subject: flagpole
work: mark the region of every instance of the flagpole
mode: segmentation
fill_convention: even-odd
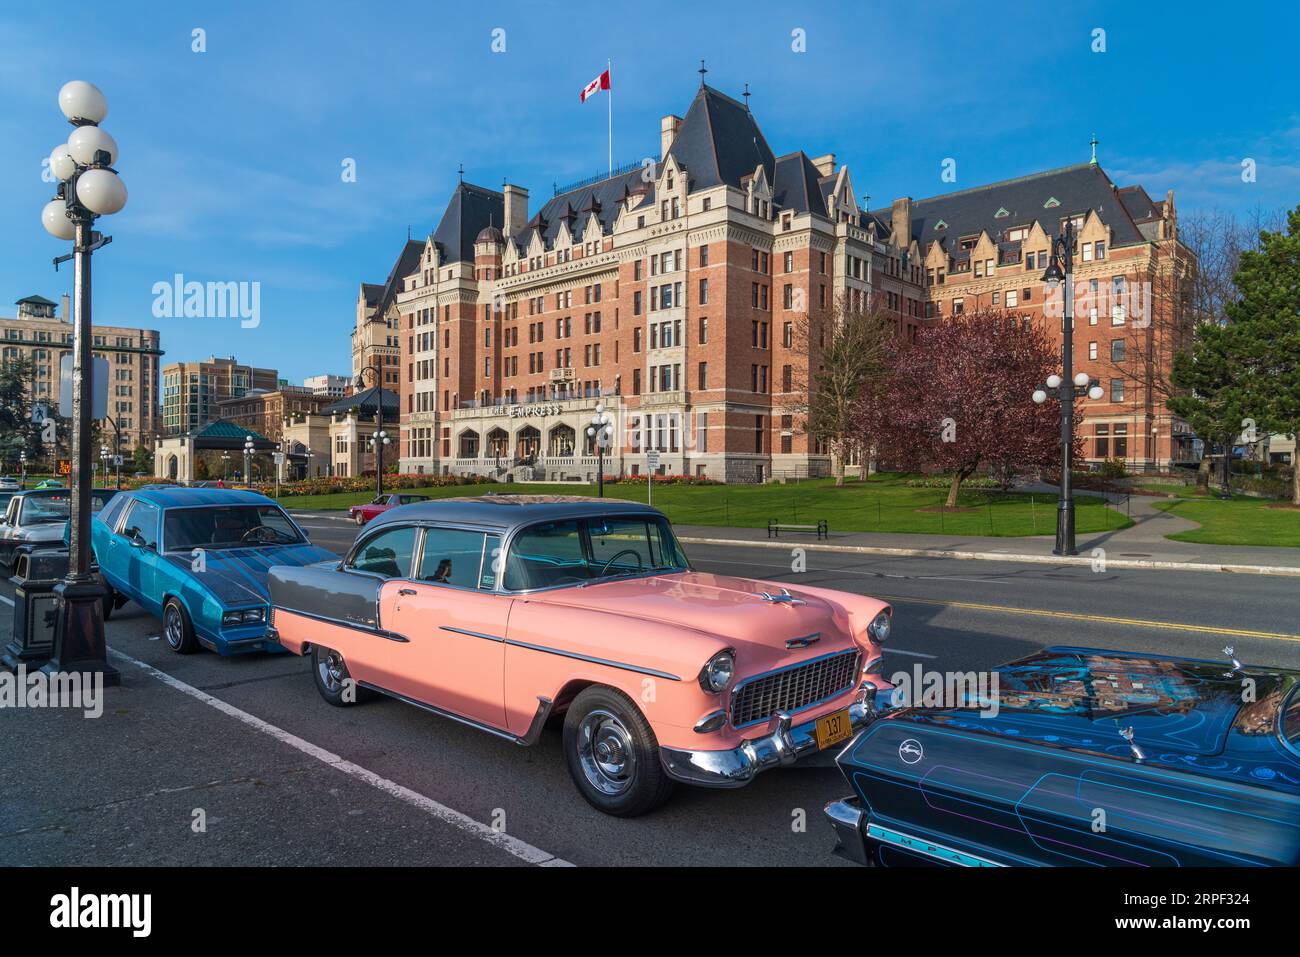
[[[608,133],[609,151],[608,156],[609,174],[612,178],[612,59],[607,59],[607,71],[610,76],[610,86],[608,92]]]

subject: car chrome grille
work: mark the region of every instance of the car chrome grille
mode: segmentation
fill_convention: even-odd
[[[744,680],[734,691],[731,698],[731,723],[737,728],[765,720],[777,711],[794,712],[835,696],[851,688],[857,676],[859,656],[858,650],[848,650],[766,673]]]

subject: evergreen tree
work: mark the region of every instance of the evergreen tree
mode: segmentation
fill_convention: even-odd
[[[1242,253],[1234,282],[1240,297],[1225,307],[1242,364],[1245,418],[1251,418],[1264,433],[1281,433],[1300,439],[1300,206],[1290,212],[1285,230],[1259,232],[1259,247]],[[1300,506],[1300,463],[1292,452],[1292,503]]]

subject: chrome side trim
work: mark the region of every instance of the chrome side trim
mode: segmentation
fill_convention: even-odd
[[[440,630],[496,642],[504,642],[507,640],[502,637],[446,625],[439,625]]]
[[[574,659],[603,665],[673,681],[681,681],[680,677],[672,674],[609,659],[600,658],[529,643],[507,638],[505,644]]]
[[[537,709],[525,734],[520,736],[514,735],[509,732],[480,721],[469,718],[365,681],[357,681],[358,686],[366,688],[463,725],[524,746],[532,746],[539,740],[544,726],[550,715],[553,705],[552,699],[539,696]]]
[[[1006,865],[920,837],[876,824],[868,821],[865,829],[867,840],[898,847],[913,853],[949,864],[967,867],[1002,867]]]
[[[286,607],[275,609],[282,613],[297,615],[313,620],[350,629],[400,643],[406,643],[410,640],[402,635],[379,628],[363,625],[356,622],[344,620],[296,609]]]
[[[513,742],[518,740],[516,736],[490,725],[437,707],[399,693],[368,682],[358,681],[358,686],[372,690],[461,724]]]

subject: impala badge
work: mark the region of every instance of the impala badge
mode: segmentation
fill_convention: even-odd
[[[898,751],[899,756],[902,761],[907,764],[914,764],[922,760],[924,753],[922,745],[916,739],[906,739],[900,745]]]
[[[806,648],[820,641],[821,637],[819,633],[814,633],[805,636],[788,639],[785,643],[785,647],[789,650]]]

